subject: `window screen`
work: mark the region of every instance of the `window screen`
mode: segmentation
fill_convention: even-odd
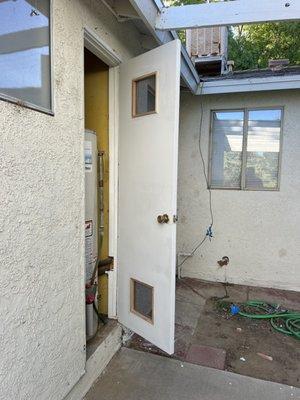
[[[278,185],[279,159],[280,147],[281,117],[281,110],[259,110],[255,111],[249,111],[248,123],[247,150],[246,179],[245,185],[247,188],[264,189],[276,189]]]
[[[140,116],[150,114],[156,112],[156,75],[152,73],[152,75],[142,78],[133,81],[133,116]]]
[[[153,287],[147,284],[138,281],[134,279],[131,279],[131,311],[132,311],[150,322],[153,322]]]
[[[213,112],[212,153],[211,183],[215,187],[239,188],[241,183],[242,150],[243,148],[243,130],[244,112],[236,111],[234,112]]]
[[[49,110],[51,109],[51,90],[50,67],[50,30],[49,26],[50,14],[50,0],[44,0],[26,1],[24,0],[9,0],[5,1],[0,1],[0,94],[13,100],[17,100]]]
[[[265,109],[253,110],[224,111],[213,111],[212,116],[211,159],[210,172],[210,186],[213,188],[226,188],[264,190],[271,190],[278,189],[279,173],[279,166],[281,142],[281,133],[282,109]]]

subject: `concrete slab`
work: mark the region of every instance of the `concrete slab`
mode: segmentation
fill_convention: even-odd
[[[203,307],[207,299],[207,298],[198,288],[194,288],[190,280],[187,284],[183,278],[182,280],[178,280],[176,284],[176,300],[183,302],[192,303],[196,305],[201,306]]]
[[[191,363],[217,369],[224,370],[225,368],[226,350],[203,345],[193,344],[189,348],[185,360]]]
[[[227,372],[191,364],[168,358],[126,348],[122,348],[112,360],[100,378],[94,385],[86,396],[84,400],[158,400],[248,400],[281,400],[300,399],[300,390],[292,387],[264,381]]]
[[[299,292],[282,290],[267,288],[249,287],[249,299],[264,299],[264,301],[272,303],[276,303],[280,305],[285,308],[292,310],[299,310],[300,304],[300,299]]]
[[[176,324],[183,326],[187,326],[193,329],[195,329],[197,325],[198,321],[202,308],[201,306],[190,303],[179,301],[177,299],[176,304],[176,309],[175,320]]]
[[[118,324],[119,323],[115,320],[108,320],[106,324],[99,327],[98,331],[95,337],[89,341],[88,342],[86,348],[86,356],[87,360],[92,356],[97,349],[98,349],[102,342],[104,342],[109,335],[114,331]]]
[[[194,329],[188,326],[186,326],[175,324],[175,347],[174,358],[176,358],[184,360],[188,351],[194,330]]]

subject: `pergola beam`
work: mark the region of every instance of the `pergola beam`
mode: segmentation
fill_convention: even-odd
[[[199,4],[179,6],[163,7],[157,15],[156,24],[155,28],[159,30],[175,30],[193,28],[236,25],[258,23],[277,21],[291,21],[300,19],[300,0],[237,0],[233,1],[224,1],[213,3]]]
[[[37,28],[29,29],[26,30],[9,33],[1,36],[0,47],[0,55],[5,54],[13,53],[27,50],[35,48],[40,48],[44,47],[49,46],[49,31],[48,27],[41,27]]]

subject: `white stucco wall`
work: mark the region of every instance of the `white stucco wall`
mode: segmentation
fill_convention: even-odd
[[[141,52],[136,30],[125,23],[120,25],[100,1],[86,0],[54,0],[53,32],[54,89],[55,117],[8,103],[0,100],[0,257],[0,400],[60,400],[68,393],[84,372],[85,359],[84,282],[84,226],[83,109],[83,27],[89,27],[125,60]]]
[[[283,91],[279,92],[244,93],[203,97],[204,113],[202,136],[202,147],[206,165],[208,160],[208,147],[210,119],[210,110],[250,107],[284,106],[283,145],[280,191],[276,192],[258,191],[212,190],[212,201],[214,217],[213,238],[211,242],[207,241],[194,256],[189,258],[183,266],[182,275],[213,281],[226,281],[235,283],[296,290],[300,290],[300,270],[299,266],[300,252],[300,128],[300,91]],[[203,236],[210,223],[209,201],[198,149],[198,138],[201,97],[182,92],[181,103],[178,212],[179,216],[178,233],[178,252],[189,252]],[[220,268],[216,262],[224,256],[228,256],[230,260],[228,267]]]

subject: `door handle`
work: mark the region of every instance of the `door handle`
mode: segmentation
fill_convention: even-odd
[[[167,223],[169,222],[169,218],[168,214],[164,214],[162,215],[158,215],[157,220],[158,223],[163,224],[163,223]]]

